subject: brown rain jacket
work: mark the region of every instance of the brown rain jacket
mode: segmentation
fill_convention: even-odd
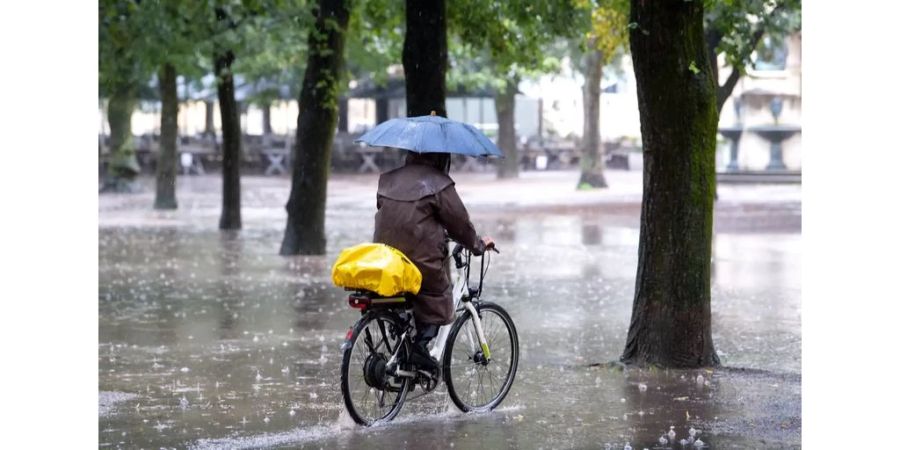
[[[374,242],[383,243],[396,248],[409,257],[420,270],[423,278],[420,291],[413,300],[413,312],[417,323],[444,325],[452,322],[454,313],[450,277],[450,261],[445,233],[478,256],[484,251],[484,245],[474,228],[450,177],[431,165],[407,162],[406,166],[381,174],[377,194],[377,212],[375,216]]]

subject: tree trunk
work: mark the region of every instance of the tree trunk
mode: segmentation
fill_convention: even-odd
[[[592,49],[585,54],[584,74],[585,82],[583,89],[583,113],[584,117],[581,156],[581,174],[576,188],[604,188],[608,186],[604,176],[604,165],[602,145],[600,138],[599,125],[601,84],[604,56],[600,50]]]
[[[496,93],[495,98],[495,106],[498,123],[498,145],[505,157],[498,163],[498,178],[504,179],[517,178],[519,173],[519,157],[516,142],[515,117],[515,96],[517,92],[518,79],[508,80],[503,90]]]
[[[214,111],[214,102],[210,100],[204,101],[205,107],[205,127],[204,134],[208,136],[215,136]]]
[[[222,167],[223,185],[222,210],[219,225],[221,230],[241,229],[240,163],[241,153],[241,132],[238,107],[235,97],[233,75],[231,71],[231,66],[234,60],[234,54],[230,50],[219,53],[215,56],[215,70],[218,77],[217,87],[222,129]]]
[[[140,172],[140,166],[136,156],[131,125],[131,117],[136,104],[136,88],[132,86],[122,86],[113,91],[109,101],[107,111],[107,115],[110,131],[110,164],[101,192],[131,192],[134,188],[133,184],[136,177]]]
[[[177,77],[175,68],[170,64],[164,64],[159,73],[160,95],[162,101],[160,143],[160,148],[157,165],[155,209],[177,209],[176,197],[177,149],[177,141],[178,133],[177,122],[178,112]]]
[[[296,137],[296,145],[290,197],[286,207],[288,219],[280,251],[280,255],[311,254],[324,254],[326,249],[325,214],[328,175],[330,169],[331,151],[337,120],[338,101],[341,85],[340,81],[344,63],[344,46],[351,5],[349,0],[320,0],[315,24],[309,35],[309,54],[299,101],[300,107]]]
[[[271,117],[271,103],[265,103],[262,107],[263,135],[269,136],[268,135],[272,134]]]
[[[711,242],[713,218],[713,195],[715,184],[715,148],[717,121],[716,88],[703,38],[703,2],[686,2],[682,0],[631,0],[631,21],[639,25],[629,32],[637,89],[644,153],[644,182],[638,264],[632,317],[622,361],[640,365],[651,364],[669,367],[698,367],[718,365],[719,361],[712,342],[710,300]]]
[[[438,116],[446,117],[446,84],[445,75],[448,65],[446,10],[445,0],[406,0],[406,32],[402,57],[406,81],[407,117],[429,115],[433,110]]]
[[[348,132],[349,113],[348,109],[349,105],[349,98],[343,97],[339,100],[338,107],[338,131],[344,133]]]
[[[385,97],[380,97],[375,99],[376,125],[388,120],[389,114],[389,100]]]

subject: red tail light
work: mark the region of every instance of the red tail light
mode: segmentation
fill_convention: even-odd
[[[363,296],[357,296],[351,295],[348,299],[349,305],[353,308],[364,310],[370,305],[370,298]]]
[[[352,339],[353,333],[353,329],[352,327],[348,329],[348,330],[345,337],[345,340],[348,341],[351,339]]]

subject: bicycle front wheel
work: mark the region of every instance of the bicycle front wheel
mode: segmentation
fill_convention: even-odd
[[[501,403],[510,390],[516,373],[519,355],[518,339],[515,325],[506,311],[498,305],[484,301],[476,307],[481,317],[481,323],[491,358],[486,358],[478,338],[472,315],[468,311],[457,319],[449,334],[443,360],[443,373],[449,396],[456,406],[463,412],[492,410]]]
[[[401,361],[406,359],[408,354],[408,343],[399,339],[402,332],[401,321],[396,315],[388,313],[374,313],[363,317],[353,328],[353,334],[347,347],[344,351],[341,372],[341,387],[344,403],[350,416],[359,424],[368,426],[378,421],[389,421],[398,414],[406,397],[410,382],[408,378],[392,376],[386,372],[386,366],[392,355],[397,352]]]

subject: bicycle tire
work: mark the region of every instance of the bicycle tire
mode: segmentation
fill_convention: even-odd
[[[485,365],[476,361],[475,354],[480,353],[480,346],[475,346],[478,337],[473,337],[475,332],[471,314],[467,311],[456,320],[449,334],[443,358],[443,373],[449,396],[455,405],[464,412],[493,410],[500,404],[511,389],[517,369],[519,354],[518,339],[515,325],[508,313],[499,305],[488,302],[480,302],[476,307],[482,319],[486,339],[490,348],[491,361]],[[499,367],[498,373],[502,372],[501,363],[505,360],[508,366],[499,390],[486,398],[484,402],[470,402],[473,397],[480,397],[477,393],[473,395],[471,387],[475,374],[478,373],[479,383],[483,383],[485,372],[490,376],[488,366]],[[503,325],[505,336],[496,336],[501,330],[495,325],[491,325],[486,317],[496,316]],[[464,329],[469,350],[462,348],[463,344],[456,342]],[[508,348],[504,348],[495,338],[503,338],[508,337]],[[459,353],[460,348],[469,360],[463,360]],[[468,379],[467,388],[462,392],[462,383]],[[493,383],[492,377],[489,382]]]
[[[377,422],[389,421],[396,417],[404,404],[411,382],[409,378],[399,377],[391,377],[386,375],[381,379],[400,383],[395,394],[386,413],[374,412],[385,408],[375,403],[377,409],[365,408],[367,394],[374,394],[373,401],[377,400],[377,396],[381,396],[380,403],[384,403],[384,399],[388,392],[395,392],[391,389],[380,389],[371,385],[366,372],[368,362],[382,357],[382,362],[390,359],[389,351],[379,352],[385,340],[374,342],[379,338],[384,339],[384,334],[376,338],[371,337],[373,329],[376,333],[387,333],[387,345],[384,350],[395,349],[398,344],[403,346],[400,352],[400,359],[404,361],[409,350],[407,341],[399,341],[399,331],[402,321],[396,314],[381,311],[367,314],[354,325],[352,336],[344,349],[341,370],[341,390],[345,407],[355,422],[361,425],[370,426]],[[360,386],[367,392],[363,398],[358,395]],[[366,343],[366,333],[369,329],[369,343]],[[370,360],[368,354],[380,354]],[[354,352],[361,341],[362,345],[358,352]],[[395,333],[395,341],[391,341],[391,333]],[[375,353],[370,351],[374,347]],[[372,365],[378,365],[377,361]]]

